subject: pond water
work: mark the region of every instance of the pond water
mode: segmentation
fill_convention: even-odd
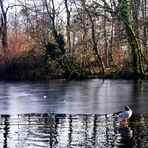
[[[92,80],[74,81],[57,80],[34,82],[10,82],[0,81],[0,88],[0,145],[4,148],[25,148],[56,147],[61,148],[70,147],[88,147],[92,148],[121,147],[138,147],[143,148],[148,147],[148,93],[148,80],[141,81],[125,80],[108,80],[90,79]],[[124,109],[124,105],[128,105],[133,109],[133,114],[128,123],[123,123],[116,121],[112,115],[115,112]]]
[[[123,109],[124,105],[128,105],[132,108],[134,112],[139,113],[146,113],[148,110],[148,81],[116,80],[105,80],[91,79],[93,80],[77,81],[54,80],[43,82],[44,81],[38,82],[0,82],[0,114],[9,114],[32,113],[54,113],[77,114],[109,114],[117,111]]]
[[[0,127],[0,145],[4,148],[82,148],[86,147],[93,148],[111,148],[109,147],[119,148],[123,147],[128,148],[144,148],[148,147],[148,115],[133,115],[129,122],[125,124],[121,124],[120,122],[116,121],[109,115],[77,115],[55,114],[21,114],[19,115],[2,115],[0,119],[1,124]]]

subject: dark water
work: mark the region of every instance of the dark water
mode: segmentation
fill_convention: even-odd
[[[54,80],[43,82],[0,82],[0,148],[38,148],[42,147],[49,148],[74,148],[84,147],[93,148],[105,148],[116,147],[118,148],[123,147],[127,148],[134,147],[143,148],[148,147],[148,81],[116,80],[104,80],[93,79],[95,80],[75,81]],[[128,123],[121,123],[112,117],[112,113],[123,109],[125,105],[129,105],[133,109],[133,114]]]

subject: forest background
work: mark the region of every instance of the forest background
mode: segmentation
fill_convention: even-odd
[[[60,78],[74,79],[91,78],[97,77],[98,78],[121,78],[148,79],[148,0],[16,0],[10,2],[7,0],[0,0],[0,78],[3,79],[28,80]]]

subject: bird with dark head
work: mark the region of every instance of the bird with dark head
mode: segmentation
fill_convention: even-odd
[[[115,117],[125,121],[127,121],[127,119],[129,119],[132,115],[132,111],[129,106],[125,106],[125,110],[114,113],[114,115]]]
[[[129,106],[125,106],[125,111],[127,111],[131,110]]]

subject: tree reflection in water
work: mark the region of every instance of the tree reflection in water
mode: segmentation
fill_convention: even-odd
[[[116,134],[120,134],[121,138],[121,139],[120,143],[123,144],[124,147],[130,147],[134,146],[133,139],[133,132],[131,128],[130,126],[129,128],[129,121],[122,120],[124,121],[120,121],[118,126],[115,125],[114,128],[115,126],[115,132]]]
[[[9,118],[10,116],[9,115],[5,115],[4,118],[4,126],[3,131],[4,129],[3,135],[4,139],[3,137],[4,141],[3,148],[7,148],[7,142],[9,130]],[[2,115],[1,117],[3,117]]]
[[[0,122],[1,122],[0,129],[0,144],[5,148],[14,148],[19,147],[23,148],[42,147],[64,147],[62,148],[69,147],[93,147],[97,148],[102,147],[106,148],[107,147],[147,147],[148,131],[148,116],[144,115],[133,115],[128,123],[123,123],[115,122],[114,119],[110,119],[108,115],[77,115],[55,114],[22,114],[24,115],[11,116],[5,115],[1,115]]]

